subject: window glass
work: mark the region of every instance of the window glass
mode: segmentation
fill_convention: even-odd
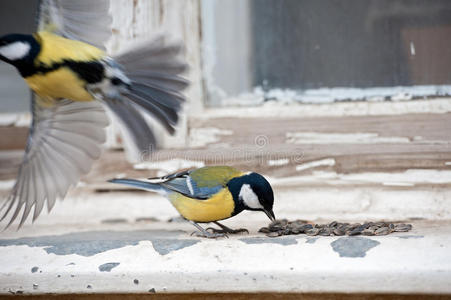
[[[205,41],[207,76],[207,88],[213,105],[244,101],[246,93],[252,93],[270,98],[287,97],[304,102],[325,102],[335,100],[394,100],[403,93],[406,99],[419,97],[448,95],[451,91],[449,86],[451,79],[451,1],[445,0],[237,0],[225,5],[220,1],[213,1],[214,5],[210,4],[204,26],[207,37]],[[208,40],[209,28],[214,28],[215,40]],[[229,84],[233,79],[237,82],[234,87]],[[238,100],[233,98],[242,95]]]

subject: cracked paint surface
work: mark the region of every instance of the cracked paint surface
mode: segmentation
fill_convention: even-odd
[[[360,257],[365,257],[367,251],[379,245],[380,242],[367,238],[359,237],[341,237],[331,243],[333,250],[338,253],[340,257],[353,257],[351,258]]]
[[[306,239],[306,243],[311,244],[313,244],[320,238],[316,237],[309,237]]]
[[[298,241],[294,238],[264,238],[256,237],[254,238],[244,238],[238,239],[241,241],[247,244],[278,244],[286,246],[291,245],[296,245]]]
[[[83,256],[92,256],[110,250],[132,245],[136,245],[141,241],[151,241],[155,250],[162,255],[196,244],[200,240],[191,240],[177,239],[185,232],[181,231],[155,230],[139,230],[137,231],[95,231],[72,233],[62,235],[58,235],[34,237],[29,237],[14,239],[6,239],[0,240],[0,247],[4,247],[14,245],[26,245],[30,247],[42,247],[48,254],[64,255],[77,254]]]
[[[403,239],[417,239],[424,238],[424,236],[422,235],[407,235],[403,236],[398,236],[398,238]]]
[[[160,255],[164,255],[168,254],[173,251],[179,250],[193,245],[201,241],[197,240],[181,240],[183,239],[178,240],[158,239],[156,239],[151,241],[154,248]]]
[[[202,239],[188,236],[186,230],[168,230],[166,223],[160,225],[163,230],[143,230],[137,226],[134,230],[123,228],[110,229],[57,235],[51,234],[25,238],[17,234],[12,238],[0,240],[0,294],[20,293],[27,294],[121,293],[180,292],[257,292],[268,291],[324,293],[337,291],[363,293],[408,293],[433,292],[450,293],[449,280],[451,273],[451,263],[448,258],[451,241],[451,226],[447,223],[416,225],[414,231],[409,234],[398,233],[387,236],[330,237],[314,236],[284,236],[272,238],[259,234],[242,236],[233,234],[227,239]],[[89,243],[96,244],[97,251],[103,251],[96,255],[78,255],[79,247],[89,247]],[[358,285],[350,285],[356,278],[360,279]],[[53,252],[65,252],[70,255],[57,255]],[[80,245],[76,247],[67,240],[72,240]],[[106,250],[124,244],[128,246]],[[442,231],[436,232],[439,224]]]
[[[100,272],[110,272],[111,270],[121,264],[117,262],[109,262],[111,263],[106,263],[99,266],[98,268]]]

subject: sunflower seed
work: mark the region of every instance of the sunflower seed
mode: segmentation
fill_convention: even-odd
[[[374,230],[366,229],[362,231],[362,235],[371,236],[375,235]]]
[[[338,236],[342,236],[345,235],[345,231],[342,230],[338,228],[333,230],[334,235]]]
[[[334,221],[330,223],[329,226],[330,227],[335,227],[339,224],[338,223],[337,221]]]
[[[382,227],[380,228],[375,231],[375,235],[386,235],[390,233],[390,229],[387,227]]]
[[[321,229],[315,228],[313,228],[306,231],[307,236],[308,235],[311,236],[315,236],[319,234],[320,230]]]
[[[263,227],[259,229],[259,232],[265,233],[269,233],[270,231],[267,227]]]
[[[326,227],[327,228],[322,228],[319,233],[319,235],[324,236],[329,236],[331,235],[331,231],[330,229]]]
[[[277,237],[281,235],[281,233],[277,232],[271,232],[267,233],[267,236],[270,237]]]
[[[410,224],[398,224],[394,226],[394,231],[397,232],[407,232],[411,230],[412,229],[412,225]]]
[[[273,237],[283,235],[300,234],[304,233],[311,236],[321,235],[322,236],[332,236],[330,235],[338,236],[347,235],[351,236],[363,234],[368,236],[377,235],[386,235],[395,232],[406,232],[412,229],[412,225],[402,223],[398,224],[383,222],[366,222],[362,224],[358,223],[341,223],[334,221],[327,224],[309,224],[307,221],[298,219],[299,220],[291,221],[285,219],[273,221],[268,227],[263,227],[258,231]]]

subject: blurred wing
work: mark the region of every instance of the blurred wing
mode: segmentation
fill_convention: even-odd
[[[142,159],[144,154],[149,153],[145,151],[155,150],[157,146],[157,142],[152,130],[148,124],[133,103],[129,101],[123,101],[115,99],[109,100],[104,102],[110,109],[120,120],[126,132],[136,146],[140,152],[140,158]]]
[[[40,30],[46,29],[47,25],[56,33],[68,38],[85,42],[105,50],[104,44],[110,37],[112,33],[111,29],[112,19],[109,13],[109,6],[110,0],[43,0],[40,9]]]
[[[63,199],[70,187],[76,184],[81,176],[89,171],[94,160],[100,156],[101,146],[105,140],[105,128],[108,124],[108,119],[100,103],[94,101],[90,102],[75,102],[68,100],[62,100],[50,108],[42,108],[33,97],[32,104],[33,121],[31,127],[23,161],[20,167],[17,179],[10,196],[0,208],[2,215],[0,221],[4,219],[13,210],[13,214],[7,227],[16,219],[23,207],[25,207],[22,216],[19,227],[21,227],[34,205],[33,221],[39,216],[47,199],[47,208],[50,212],[57,198]]]
[[[116,57],[115,60],[124,67],[124,72],[131,81],[128,91],[123,94],[132,101],[140,106],[143,110],[152,115],[172,134],[179,117],[179,112],[186,97],[181,93],[188,85],[188,81],[180,75],[186,71],[188,67],[185,61],[182,57],[183,48],[182,43],[170,42],[162,35],[158,35],[156,38],[137,44],[130,50]]]

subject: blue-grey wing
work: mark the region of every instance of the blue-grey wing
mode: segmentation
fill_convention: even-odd
[[[188,175],[176,178],[166,182],[160,184],[173,191],[178,192],[188,197],[202,200],[203,199],[208,199],[213,195],[219,192],[223,187],[220,183],[216,186],[204,187],[199,187],[193,179]]]

